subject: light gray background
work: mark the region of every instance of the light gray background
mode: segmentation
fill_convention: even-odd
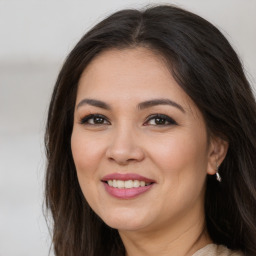
[[[147,4],[160,3],[173,3],[192,11],[204,17],[216,25],[226,36],[237,51],[243,61],[248,78],[255,87],[256,76],[256,53],[255,49],[256,41],[256,0],[194,0],[166,1],[104,0],[82,1],[74,0],[70,1],[58,0],[0,0],[0,256],[39,256],[48,255],[50,243],[50,236],[42,213],[44,166],[44,155],[43,136],[46,114],[50,96],[57,74],[65,57],[82,35],[91,27],[107,15],[122,8],[139,8]]]

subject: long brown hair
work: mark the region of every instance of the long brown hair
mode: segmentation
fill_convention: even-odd
[[[208,176],[205,201],[205,212],[207,229],[211,238],[215,243],[226,245],[229,249],[241,249],[246,256],[256,256],[256,106],[255,99],[238,57],[226,39],[217,28],[202,18],[189,12],[173,6],[162,5],[141,10],[123,10],[113,14],[98,24],[86,34],[82,38],[68,56],[59,75],[53,92],[49,109],[45,138],[47,161],[46,183],[45,188],[46,206],[51,212],[53,219],[53,242],[55,254],[59,256],[76,256],[125,255],[125,250],[117,230],[108,227],[90,208],[80,189],[72,156],[70,142],[73,124],[73,115],[78,82],[81,74],[91,60],[98,54],[107,49],[114,48],[120,49],[139,46],[146,47],[164,57],[174,77],[178,83],[191,98],[202,112],[209,131],[213,134],[220,136],[229,142],[229,147],[227,155],[219,171],[223,181],[219,184],[213,176]]]

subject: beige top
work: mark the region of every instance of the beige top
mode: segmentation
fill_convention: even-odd
[[[209,244],[199,250],[191,256],[241,256],[245,255],[241,252],[239,251],[233,251],[222,245],[213,244]]]

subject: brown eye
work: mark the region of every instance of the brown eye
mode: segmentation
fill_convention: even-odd
[[[100,125],[109,124],[108,120],[102,115],[96,114],[91,114],[81,119],[80,123],[86,125],[86,124],[91,125]]]
[[[146,123],[150,125],[157,126],[175,125],[177,125],[177,123],[171,118],[165,115],[161,114],[155,114],[157,115],[152,115],[148,118]]]

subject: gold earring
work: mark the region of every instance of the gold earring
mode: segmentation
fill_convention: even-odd
[[[219,167],[217,163],[216,164],[216,178],[219,183],[220,181],[221,183],[222,179],[219,173]]]

